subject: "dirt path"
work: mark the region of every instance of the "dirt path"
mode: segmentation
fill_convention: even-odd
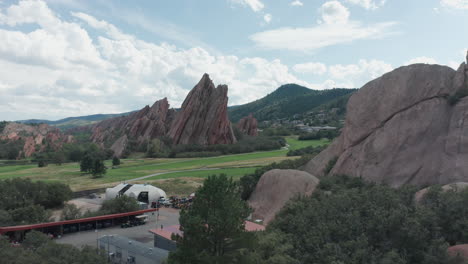
[[[137,181],[152,177],[161,175],[171,173],[183,172],[200,171],[204,171],[217,170],[221,168],[198,168],[200,169],[183,170],[175,171],[171,171],[161,172],[144,176],[136,178],[131,179],[126,181],[127,182]]]

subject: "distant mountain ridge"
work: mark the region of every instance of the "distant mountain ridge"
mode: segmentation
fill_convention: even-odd
[[[236,122],[242,118],[252,113],[254,117],[260,121],[292,117],[294,114],[302,114],[312,110],[317,107],[328,103],[341,97],[344,97],[356,91],[356,89],[351,89],[337,88],[326,90],[314,90],[295,84],[287,84],[279,87],[278,89],[264,97],[253,102],[242,105],[229,107],[228,111],[231,121]]]
[[[44,123],[64,130],[75,127],[82,126],[90,125],[107,119],[115,117],[126,116],[137,111],[132,111],[130,112],[121,113],[115,114],[97,114],[84,116],[70,117],[54,121],[39,119],[33,119],[14,121],[19,123],[28,124],[37,124]]]
[[[320,106],[328,104],[339,98],[347,97],[357,89],[351,89],[337,88],[326,90],[315,90],[296,84],[286,84],[281,86],[271,93],[260,99],[246,104],[233,106],[228,107],[228,111],[229,117],[232,122],[237,122],[242,118],[247,116],[252,113],[255,118],[260,121],[291,117],[296,114],[302,114]],[[91,125],[101,121],[116,117],[127,116],[139,110],[129,112],[116,114],[99,114],[83,116],[70,117],[54,121],[37,119],[21,120],[15,122],[34,124],[44,123],[64,130],[76,127]]]

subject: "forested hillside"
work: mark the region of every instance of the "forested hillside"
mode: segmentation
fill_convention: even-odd
[[[231,121],[236,122],[241,118],[248,115],[250,113],[260,121],[284,118],[289,118],[297,114],[302,114],[321,106],[348,95],[355,91],[355,89],[348,89],[338,88],[327,90],[314,90],[295,84],[287,84],[278,88],[277,90],[262,98],[253,102],[242,105],[230,107],[228,111]],[[347,104],[344,101],[344,106]]]

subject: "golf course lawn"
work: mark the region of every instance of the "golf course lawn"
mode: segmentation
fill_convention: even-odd
[[[89,175],[82,174],[79,170],[79,163],[66,163],[62,165],[51,164],[46,167],[40,168],[35,165],[13,165],[0,167],[0,179],[8,179],[20,177],[25,177],[33,180],[56,181],[68,184],[74,190],[92,189],[111,186],[117,183],[134,179],[141,181],[150,181],[175,178],[204,178],[210,175],[223,173],[233,177],[238,178],[247,173],[253,172],[259,167],[275,162],[279,162],[286,159],[293,159],[298,157],[286,157],[287,149],[279,150],[237,154],[203,158],[165,159],[151,159],[147,158],[135,159],[122,159],[122,163],[117,169],[112,169],[111,161],[106,161],[106,166],[109,168],[104,176],[100,178],[93,178]],[[328,144],[329,140],[311,140],[303,141],[297,140],[297,137],[290,136],[286,138],[290,150],[311,146],[316,146]],[[141,177],[146,177],[143,179],[138,179]]]

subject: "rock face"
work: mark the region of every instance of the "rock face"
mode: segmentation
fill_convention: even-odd
[[[199,82],[190,92],[184,101],[180,110],[176,115],[168,135],[172,139],[174,144],[197,144],[201,145],[214,144],[231,144],[236,142],[232,127],[227,114],[227,107],[228,99],[227,95],[228,87],[225,85],[220,85],[216,88],[207,73],[202,78]]]
[[[445,66],[420,64],[401,67],[368,83],[350,97],[347,107],[347,115],[344,128],[340,136],[325,150],[307,164],[305,170],[317,176],[324,175],[324,169],[331,160],[338,158],[329,174],[343,174],[362,177],[367,180],[388,184],[395,187],[407,184],[419,185],[446,184],[459,181],[468,181],[468,119],[468,97],[462,98],[454,105],[448,103],[449,99],[457,98],[458,92],[468,89],[468,67],[464,62],[457,71]]]
[[[24,140],[23,152],[19,154],[27,158],[32,156],[36,152],[43,152],[48,144],[52,149],[57,150],[61,148],[64,143],[70,143],[74,140],[72,136],[61,133],[59,129],[50,126],[46,124],[32,125],[11,122],[7,124],[0,135],[0,140],[12,140],[10,141]]]
[[[92,131],[91,140],[99,145],[109,147],[114,151],[114,155],[120,157],[124,152],[130,142],[144,148],[148,141],[152,139],[166,136],[171,138],[174,144],[198,144],[202,145],[211,144],[228,144],[235,143],[236,139],[233,133],[231,125],[227,115],[227,86],[222,85],[215,88],[213,83],[206,73],[198,84],[194,87],[188,95],[183,104],[180,111],[177,112],[173,109],[169,109],[169,104],[166,98],[155,102],[152,107],[147,106],[142,109],[127,116],[113,118],[102,121],[88,128]]]
[[[152,107],[146,106],[142,109],[127,116],[113,118],[102,121],[91,127],[92,132],[91,139],[94,143],[97,143],[103,145],[110,142],[112,144],[110,148],[114,151],[114,155],[121,156],[127,146],[129,138],[134,139],[137,145],[145,144],[150,139],[166,135],[166,134],[169,129],[175,111],[169,108],[169,104],[166,97],[163,99],[155,102]]]
[[[307,172],[296,170],[284,170],[274,169],[263,174],[249,200],[249,205],[254,209],[253,216],[254,219],[263,219],[264,223],[269,223],[286,203],[288,201],[296,195],[311,195],[319,183],[318,179]]]
[[[237,127],[240,131],[247,135],[252,136],[257,136],[258,134],[257,127],[258,129],[258,122],[256,118],[254,118],[252,114],[247,115],[249,116],[243,118],[238,122]]]

